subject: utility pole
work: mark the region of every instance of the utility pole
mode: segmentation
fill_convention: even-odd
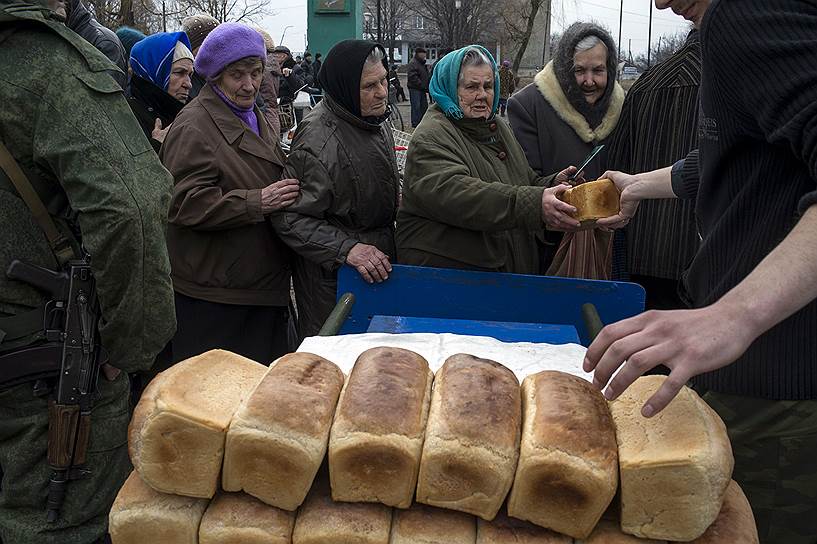
[[[653,0],[649,0],[649,21],[648,40],[647,63],[648,69],[651,65],[651,37],[652,33],[653,11]]]
[[[377,32],[377,43],[382,43],[381,15],[381,0],[377,0],[376,5],[377,12],[376,16]]]
[[[620,15],[619,28],[618,45],[617,54],[621,57],[621,41],[622,37],[623,15],[623,6],[624,0],[621,0],[620,5]]]
[[[163,32],[167,32],[166,19],[166,4],[165,0],[162,0],[162,22]]]
[[[552,4],[552,0],[546,0],[545,5],[546,12],[545,13],[546,20],[545,25],[544,38],[542,62],[542,66],[544,67],[550,59],[551,54],[550,50],[551,44],[551,18],[552,14],[551,10]]]

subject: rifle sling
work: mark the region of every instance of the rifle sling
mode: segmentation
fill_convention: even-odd
[[[4,342],[10,342],[40,332],[44,331],[44,311],[42,307],[11,316],[5,317],[0,317],[0,348]]]
[[[33,216],[43,231],[54,254],[61,267],[74,258],[74,252],[69,241],[57,227],[38,194],[18,164],[4,144],[0,141],[0,165],[17,190],[20,196],[29,208]]]
[[[6,389],[12,386],[45,378],[56,377],[60,375],[63,345],[59,343],[49,343],[27,348],[0,355],[0,390]]]

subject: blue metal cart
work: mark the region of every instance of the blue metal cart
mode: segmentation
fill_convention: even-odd
[[[395,265],[389,279],[380,284],[368,284],[351,267],[341,267],[338,278],[338,303],[321,331],[321,335],[348,334],[370,332],[393,333],[451,333],[492,337],[505,342],[528,342],[558,344],[577,343],[588,345],[603,323],[611,323],[642,313],[646,294],[641,286],[630,283],[467,271]]]

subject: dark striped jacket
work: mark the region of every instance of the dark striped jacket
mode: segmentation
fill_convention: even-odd
[[[631,173],[646,172],[668,166],[683,158],[697,146],[698,96],[701,77],[701,52],[698,30],[690,33],[684,46],[673,56],[645,72],[633,86],[627,95],[620,120],[610,146],[609,167],[613,169]],[[675,199],[644,201],[626,230],[627,248],[627,271],[631,274],[678,280],[693,258],[698,245],[698,237],[694,220],[694,202]]]
[[[677,196],[696,199],[696,218],[702,237],[700,248],[683,278],[689,298],[697,308],[712,304],[748,276],[767,255],[789,234],[804,210],[817,204],[817,15],[817,3],[811,0],[714,0],[704,19],[701,30],[703,73],[700,96],[699,155],[693,152],[684,165],[680,183],[672,183]],[[727,367],[695,378],[694,382],[703,388],[729,394],[791,400],[817,399],[817,301],[813,300],[801,310],[760,336],[743,356]]]

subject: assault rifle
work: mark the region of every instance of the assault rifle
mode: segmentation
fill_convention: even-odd
[[[62,272],[56,272],[16,260],[12,262],[6,273],[10,279],[19,280],[49,294],[51,299],[46,305],[45,320],[47,347],[61,349],[58,386],[49,406],[48,460],[53,472],[48,485],[47,520],[51,524],[58,519],[69,481],[85,477],[91,473],[85,466],[90,430],[90,419],[100,366],[104,361],[98,339],[97,327],[100,315],[94,277],[87,254],[84,259],[68,261]]]

